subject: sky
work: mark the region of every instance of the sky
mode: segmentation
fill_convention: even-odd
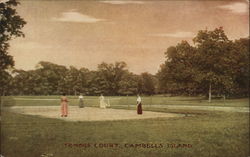
[[[174,46],[183,40],[187,40],[192,45],[192,40],[199,30],[207,29],[212,30],[221,26],[223,27],[230,40],[233,40],[249,36],[249,3],[247,0],[237,1],[201,1],[195,0],[183,1],[151,0],[143,1],[127,0],[122,1],[118,0],[106,1],[54,0],[20,0],[21,4],[17,8],[18,14],[25,19],[27,23],[23,29],[26,38],[17,38],[11,41],[10,54],[14,56],[16,69],[33,70],[39,61],[48,61],[56,64],[68,66],[72,65],[78,68],[84,67],[93,70],[97,70],[97,65],[103,62],[112,63],[119,61],[126,61],[129,71],[139,74],[143,72],[148,72],[154,74],[158,71],[160,66],[166,59],[164,53],[169,46]]]

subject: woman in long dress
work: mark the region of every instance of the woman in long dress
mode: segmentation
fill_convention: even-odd
[[[137,114],[142,114],[142,105],[141,101],[142,101],[140,96],[138,94],[137,99]]]
[[[99,97],[100,101],[100,108],[106,108],[107,104],[105,103],[105,99],[103,95],[101,93],[100,99]]]
[[[68,100],[65,93],[63,93],[63,96],[61,98],[61,117],[67,117],[68,115]]]
[[[82,94],[80,94],[79,99],[79,108],[83,108],[84,106],[83,98]]]

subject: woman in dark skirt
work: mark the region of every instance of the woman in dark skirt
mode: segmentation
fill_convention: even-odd
[[[141,101],[142,101],[140,96],[138,94],[137,96],[137,114],[142,114],[142,105]]]

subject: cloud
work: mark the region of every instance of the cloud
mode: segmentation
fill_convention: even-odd
[[[233,3],[226,5],[218,6],[218,8],[231,11],[231,12],[239,14],[246,13],[248,12],[248,5],[246,3],[238,2],[237,3]]]
[[[193,37],[196,35],[194,33],[190,32],[183,32],[179,31],[181,32],[169,33],[156,34],[150,35],[153,36],[162,37],[166,37],[181,38],[188,38]]]
[[[52,20],[56,21],[65,22],[69,22],[84,23],[94,23],[102,21],[105,21],[105,19],[99,19],[86,15],[80,13],[76,11],[72,10],[73,11],[63,12],[61,16],[62,17],[56,18],[52,18]]]
[[[0,0],[0,3],[5,3],[9,1],[10,0]]]
[[[122,1],[117,0],[119,1],[99,1],[103,3],[118,5],[127,4],[142,4],[145,2],[139,1],[125,0],[120,0]]]

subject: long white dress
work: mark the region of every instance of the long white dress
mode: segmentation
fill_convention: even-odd
[[[84,107],[83,98],[83,96],[81,94],[79,97],[79,107],[82,108]]]
[[[99,100],[100,98],[100,108],[106,108],[107,106],[106,102],[105,104],[105,100],[104,96],[100,96]]]

